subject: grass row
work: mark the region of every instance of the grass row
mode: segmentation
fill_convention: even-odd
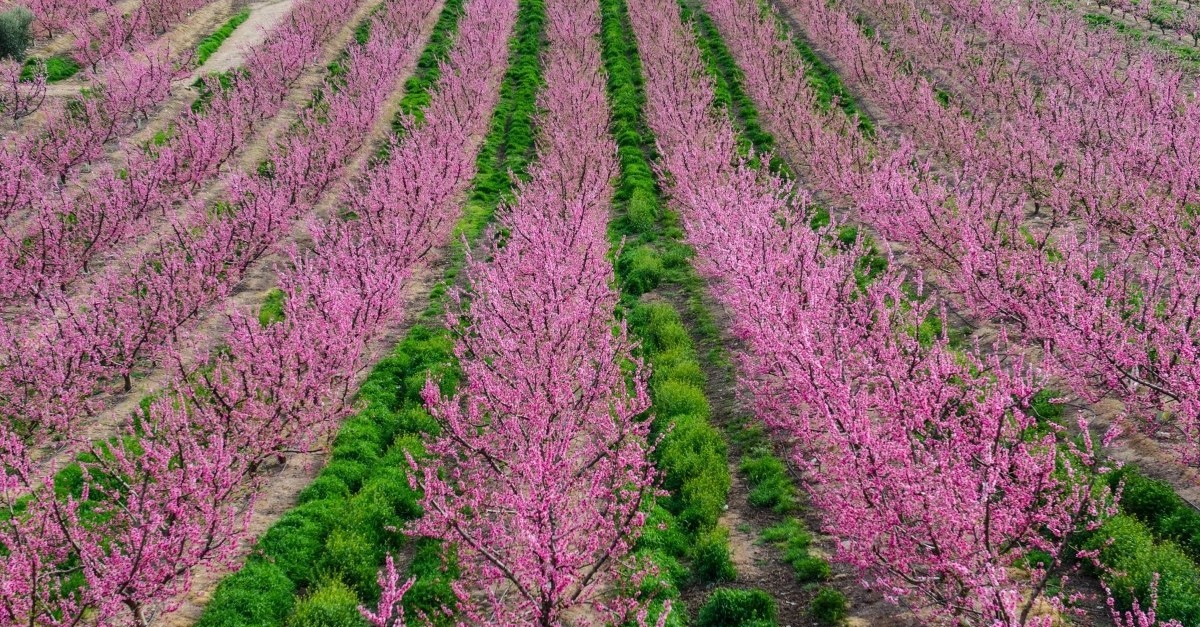
[[[247,8],[232,17],[215,31],[199,43],[197,47],[195,63],[197,67],[201,66],[213,55],[241,24],[248,20],[251,11]]]
[[[710,422],[711,409],[705,391],[706,379],[692,338],[679,312],[658,291],[689,274],[688,249],[682,245],[678,218],[663,204],[651,166],[653,139],[643,117],[645,99],[642,72],[624,0],[601,0],[601,51],[608,79],[607,87],[621,167],[615,193],[609,235],[617,255],[615,264],[621,295],[621,314],[626,317],[631,334],[640,340],[640,355],[651,368],[650,393],[654,418],[650,437],[658,442],[653,457],[667,495],[650,504],[651,514],[635,550],[639,562],[655,564],[659,574],[645,581],[641,591],[654,599],[652,616],[660,615],[663,602],[673,602],[668,625],[686,624],[688,611],[678,599],[685,587],[733,580],[737,575],[729,555],[728,532],[716,524],[726,505],[731,483],[727,444]]]
[[[406,455],[422,456],[421,436],[436,433],[437,426],[418,395],[428,376],[436,378],[446,394],[453,391],[460,375],[453,356],[453,338],[440,324],[445,292],[466,257],[461,245],[455,246],[446,280],[438,286],[423,317],[391,355],[375,366],[357,396],[364,408],[345,423],[334,442],[331,459],[315,481],[301,494],[300,503],[263,535],[243,569],[222,581],[199,624],[207,626],[260,625],[364,625],[356,606],[376,602],[379,592],[375,577],[388,552],[408,557],[407,573],[418,581],[405,597],[406,611],[431,613],[454,600],[448,584],[456,575],[453,568],[443,569],[444,548],[439,542],[407,539],[399,530],[421,514],[418,495],[408,484]],[[511,190],[510,171],[522,173],[534,147],[531,123],[533,96],[539,83],[544,12],[541,0],[521,0],[516,35],[510,45],[510,65],[502,84],[499,103],[479,157],[474,191],[456,234],[471,241],[480,235],[497,203]],[[528,133],[509,133],[513,129],[528,129]]]
[[[653,139],[642,118],[644,94],[636,47],[622,0],[602,0],[603,48],[621,164],[610,234],[620,253],[616,264],[630,331],[642,341],[641,352],[650,365],[655,437],[666,432],[655,453],[656,464],[664,476],[663,488],[669,493],[657,503],[638,548],[640,557],[658,566],[661,576],[647,586],[657,586],[658,601],[677,598],[685,587],[733,582],[738,575],[729,555],[728,530],[716,524],[728,499],[732,479],[729,473],[729,444],[712,420],[705,370],[701,367],[697,338],[712,346],[719,345],[719,330],[703,302],[704,284],[688,262],[694,251],[684,244],[678,216],[667,206],[655,185],[651,166]],[[765,590],[717,588],[694,615],[696,625],[773,625],[777,612],[775,602]],[[784,465],[765,451],[742,461],[753,487],[752,503],[793,511],[794,492]],[[827,578],[830,564],[807,553],[811,536],[793,519],[776,529],[768,540],[786,543],[800,582],[806,581],[803,569],[814,567]],[[746,96],[733,89],[724,75],[718,75],[718,99],[744,123],[756,123]],[[814,616],[835,621],[845,613],[845,599],[830,588],[818,594],[823,600],[814,605]],[[743,149],[771,143],[771,138],[758,127]],[[717,347],[704,357],[721,367],[733,367]],[[716,71],[722,50],[704,47],[711,69]],[[673,611],[670,623],[679,624],[687,620],[683,611]],[[671,303],[686,298],[686,312]]]

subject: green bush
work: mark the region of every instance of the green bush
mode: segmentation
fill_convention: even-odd
[[[276,288],[269,291],[264,299],[263,303],[260,308],[259,317],[260,324],[265,328],[275,323],[283,321],[285,317],[284,308],[286,299],[286,295],[283,291]]]
[[[702,583],[714,583],[734,581],[738,574],[730,556],[729,543],[729,533],[727,529],[719,527],[699,537],[692,555],[693,565],[693,571],[698,581]]]
[[[625,250],[619,261],[618,268],[622,277],[624,290],[628,293],[634,295],[640,295],[650,291],[657,287],[663,279],[664,271],[662,260],[654,249],[647,245]]]
[[[336,573],[346,585],[364,599],[373,602],[379,566],[385,559],[383,547],[375,538],[370,537],[371,533],[360,525],[351,525],[346,528],[335,529],[327,538],[320,560],[320,572],[325,573]]]
[[[284,572],[290,580],[301,586],[314,584],[317,577],[315,566],[324,548],[325,539],[344,512],[343,504],[336,500],[308,502],[297,507],[287,513],[263,535],[258,544],[258,550]]]
[[[658,464],[664,475],[663,488],[672,494],[665,503],[670,511],[676,515],[684,528],[691,531],[703,531],[713,528],[725,506],[731,481],[726,464],[726,444],[715,429],[698,416],[677,416],[675,427],[658,449]]]
[[[781,513],[795,509],[795,498],[793,486],[784,463],[772,455],[764,453],[757,456],[748,456],[743,459],[739,470],[746,476],[751,488],[748,499],[751,504],[757,507],[771,508]]]
[[[26,60],[20,77],[22,81],[32,81],[38,73],[45,73],[47,82],[52,83],[64,80],[78,73],[81,67],[73,58],[63,55],[56,55],[43,59],[30,58]]]
[[[678,269],[686,267],[694,253],[690,247],[678,242],[671,242],[665,246],[661,255],[664,267],[668,269]]]
[[[763,540],[780,545],[784,548],[784,560],[792,566],[798,580],[802,583],[808,583],[827,580],[831,574],[831,568],[828,561],[810,554],[809,548],[813,539],[801,522],[794,518],[764,530]]]
[[[767,592],[757,589],[739,589],[721,588],[713,592],[699,611],[696,622],[696,627],[744,627],[756,621],[764,621],[773,625],[777,617],[777,608],[775,602]]]
[[[1102,577],[1112,590],[1119,607],[1128,608],[1135,597],[1140,600],[1149,599],[1155,574],[1159,574],[1158,595],[1158,617],[1163,621],[1177,619],[1187,625],[1200,624],[1200,568],[1172,542],[1157,543],[1149,529],[1142,523],[1130,516],[1118,515],[1105,523],[1085,544],[1085,548],[1099,551],[1100,562],[1112,573],[1102,573]]]
[[[644,348],[651,356],[673,349],[692,350],[691,339],[677,311],[670,305],[663,303],[639,303],[630,314],[631,324],[642,339]]]
[[[336,580],[330,580],[325,582],[310,595],[299,602],[287,622],[288,627],[362,627],[368,624],[358,611],[359,601],[354,592],[341,582]]]
[[[674,381],[691,386],[698,389],[704,389],[706,378],[699,364],[691,352],[680,349],[674,349],[655,355],[653,372],[651,378],[652,385],[668,381]]]
[[[831,568],[828,562],[820,558],[811,555],[798,558],[790,562],[800,583],[811,583],[827,580],[831,574]]]
[[[23,6],[15,6],[0,13],[0,58],[8,58],[16,60],[22,60],[31,42],[30,26],[34,18],[32,12]]]
[[[652,190],[640,186],[633,193],[628,205],[627,214],[632,228],[639,233],[651,233],[657,223],[659,211],[658,200]]]
[[[656,504],[649,514],[642,534],[638,541],[638,546],[662,552],[673,557],[683,557],[687,555],[693,542],[683,531],[674,516],[660,504]]]
[[[1135,468],[1128,466],[1109,474],[1107,478],[1110,486],[1115,489],[1120,483],[1124,483],[1120,505],[1122,510],[1143,522],[1157,537],[1175,542],[1195,560],[1200,560],[1200,514],[1178,495],[1170,485],[1141,475]]]
[[[810,611],[813,617],[821,623],[833,625],[841,623],[848,615],[848,604],[845,595],[834,588],[822,587],[810,603]]]
[[[682,415],[695,416],[706,420],[710,411],[708,400],[702,389],[684,381],[676,380],[667,380],[653,386],[652,391],[654,412],[659,419],[665,420]]]
[[[352,492],[356,493],[372,470],[372,466],[356,461],[334,457],[322,472],[323,476],[334,477],[344,482]]]
[[[445,607],[453,607],[457,600],[451,584],[459,575],[455,556],[452,551],[444,550],[442,544],[432,539],[420,539],[414,544],[415,550],[409,574],[417,579],[404,598],[404,605],[408,613],[422,613],[432,616]]]
[[[278,566],[253,558],[241,570],[222,581],[198,622],[198,627],[242,627],[280,625],[291,612],[294,602],[294,584]]]
[[[314,501],[345,499],[350,497],[351,493],[350,489],[341,479],[328,475],[321,474],[299,494],[299,502],[303,504]]]

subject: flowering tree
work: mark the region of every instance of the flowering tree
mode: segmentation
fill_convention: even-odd
[[[463,329],[455,348],[464,372],[464,389],[445,397],[431,381],[423,395],[443,430],[428,446],[430,461],[416,468],[426,514],[410,531],[451,541],[464,571],[458,610],[471,621],[552,625],[568,620],[611,622],[636,618],[642,603],[615,593],[614,586],[632,565],[626,559],[645,519],[641,503],[652,492],[656,474],[648,459],[646,374],[637,366],[631,380],[624,366],[634,361],[623,324],[614,334],[613,312],[617,304],[605,230],[612,181],[617,171],[615,147],[610,137],[598,45],[598,5],[593,1],[558,0],[547,4],[546,90],[541,94],[539,158],[513,205],[501,210],[502,236],[468,261],[468,287],[458,296],[464,310],[450,316],[450,325]],[[391,609],[383,607],[372,616],[381,620]],[[384,595],[396,599],[395,585]]]

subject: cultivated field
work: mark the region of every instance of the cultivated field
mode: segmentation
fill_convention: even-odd
[[[0,625],[157,625],[335,627],[422,625],[889,626],[1200,626],[1200,40],[1200,4],[1168,0],[0,0]]]

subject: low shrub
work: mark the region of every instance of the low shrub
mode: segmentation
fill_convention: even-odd
[[[831,568],[828,562],[818,557],[807,555],[790,561],[799,582],[804,583],[813,583],[827,580],[831,574]]]
[[[738,575],[730,555],[728,530],[722,527],[718,527],[699,537],[692,554],[692,565],[694,574],[697,580],[702,583],[714,583],[734,581]]]
[[[1098,551],[1100,561],[1108,572],[1101,572],[1101,577],[1111,589],[1119,607],[1129,608],[1134,598],[1143,600],[1151,598],[1151,586],[1157,573],[1159,577],[1157,615],[1162,622],[1177,619],[1187,625],[1200,624],[1200,568],[1176,545],[1170,541],[1157,542],[1148,528],[1135,518],[1125,515],[1118,515],[1109,520],[1086,541],[1085,548]]]
[[[364,627],[368,624],[358,610],[359,602],[354,592],[338,580],[330,580],[325,582],[308,596],[296,604],[294,611],[287,621],[288,627]]]
[[[0,13],[0,58],[7,58],[17,60],[22,60],[32,40],[30,27],[35,17],[30,10],[22,6],[14,6]]]
[[[31,58],[27,59],[21,73],[20,80],[25,81],[32,81],[39,73],[44,73],[48,84],[64,80],[77,74],[81,67],[73,58],[63,55],[54,55],[44,59]]]
[[[765,541],[780,545],[784,551],[784,560],[791,565],[799,582],[810,583],[827,580],[831,575],[831,567],[827,561],[810,553],[809,548],[813,538],[798,519],[789,520],[764,530],[762,536]]]
[[[278,566],[259,559],[252,559],[239,571],[228,577],[217,590],[197,624],[198,627],[262,627],[281,624],[293,610],[295,588],[293,583]]]
[[[710,410],[707,397],[702,389],[685,381],[672,379],[656,383],[652,389],[654,412],[661,421],[681,415],[695,416],[707,420]]]
[[[691,352],[691,339],[676,310],[670,305],[663,303],[639,303],[630,314],[630,325],[635,328],[643,343],[643,349],[652,356],[674,349],[679,349]]]
[[[278,322],[282,322],[285,317],[284,310],[286,295],[282,290],[276,289],[272,289],[267,294],[259,311],[259,322],[264,328]]]
[[[257,552],[276,565],[298,586],[306,586],[317,582],[317,573],[315,567],[324,548],[325,540],[344,511],[344,504],[334,500],[321,500],[302,504],[287,513],[263,535],[258,544]]]
[[[1141,521],[1159,538],[1173,541],[1195,560],[1200,560],[1200,513],[1180,497],[1169,484],[1146,477],[1130,465],[1108,474],[1108,484],[1114,489],[1123,482],[1124,486],[1120,506],[1123,511]]]
[[[376,601],[377,576],[379,564],[385,560],[384,546],[375,538],[366,525],[353,524],[346,527],[333,530],[327,539],[319,559],[319,571],[326,575],[334,574],[356,594],[356,598],[361,598],[369,602]]]
[[[775,624],[777,617],[777,607],[775,601],[767,592],[757,589],[741,589],[721,588],[713,592],[699,611],[696,622],[696,627],[745,627],[762,620],[769,624]]]
[[[658,200],[652,191],[640,186],[633,193],[628,204],[627,215],[631,226],[636,232],[645,234],[652,232],[658,220],[659,212]]]
[[[618,269],[621,276],[624,290],[631,295],[640,295],[650,291],[657,287],[663,279],[664,267],[661,259],[655,250],[649,246],[641,246],[625,250],[618,261]]]
[[[810,603],[810,612],[814,619],[824,624],[835,625],[844,621],[848,614],[848,603],[844,594],[837,590],[829,587],[822,587]]]
[[[726,463],[726,444],[717,431],[703,419],[694,415],[676,416],[674,428],[657,450],[658,466],[664,472],[663,488],[671,494],[665,501],[668,510],[675,514],[685,529],[698,532],[712,529],[724,508],[731,482]]]
[[[770,508],[780,513],[791,511],[796,507],[794,489],[785,465],[781,460],[767,453],[744,457],[739,469],[746,477],[751,488],[748,498],[750,503],[757,507]]]
[[[351,494],[350,488],[340,479],[332,476],[320,475],[299,494],[299,502],[303,503],[324,500],[347,499]]]

